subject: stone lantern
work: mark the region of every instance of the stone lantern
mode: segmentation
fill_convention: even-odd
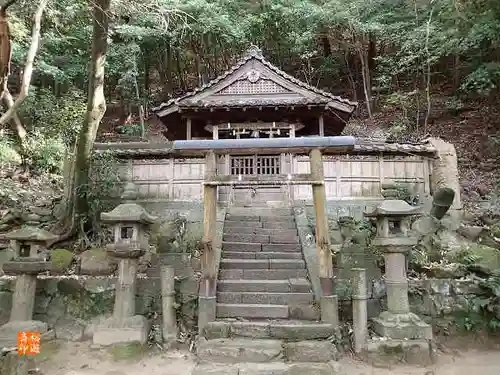
[[[142,207],[134,202],[138,195],[136,187],[133,183],[128,183],[121,197],[125,201],[110,212],[101,214],[101,221],[113,225],[114,243],[107,246],[107,253],[119,260],[114,309],[112,318],[98,327],[94,333],[93,340],[95,344],[108,345],[117,343],[136,342],[145,343],[148,337],[149,329],[147,319],[143,316],[135,315],[135,303],[136,281],[139,259],[149,248],[147,233],[147,227],[155,222],[157,218],[151,215]]]
[[[37,258],[42,251],[46,249],[48,243],[56,239],[58,237],[47,231],[36,227],[29,226],[25,226],[21,228],[8,233],[4,237],[5,239],[10,240],[10,245],[16,253],[16,258]]]
[[[9,239],[16,253],[13,259],[3,264],[3,270],[6,275],[16,276],[15,286],[10,317],[9,322],[0,328],[0,347],[8,347],[16,344],[17,333],[21,331],[36,331],[42,333],[47,332],[47,324],[43,322],[33,320],[37,275],[51,269],[51,263],[40,256],[40,251],[46,248],[49,242],[57,238],[56,236],[44,230],[34,227],[27,226],[6,234],[4,238]]]
[[[420,213],[420,207],[414,207],[401,200],[385,200],[370,213],[364,213],[368,217],[375,217],[377,224],[377,232],[372,244],[384,253],[385,265],[385,279],[387,294],[387,311],[383,311],[378,317],[373,319],[375,332],[381,336],[396,339],[432,339],[432,331],[431,326],[422,321],[416,314],[410,312],[408,293],[408,282],[406,272],[406,257],[413,246],[417,243],[417,239],[411,236],[410,229],[410,217]]]

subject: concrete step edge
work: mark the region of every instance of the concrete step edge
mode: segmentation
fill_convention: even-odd
[[[224,253],[239,254],[251,254],[255,255],[259,254],[270,255],[272,254],[276,256],[276,258],[271,258],[269,259],[280,260],[293,260],[295,259],[293,258],[287,258],[286,256],[290,254],[302,254],[301,251],[278,252],[276,251],[267,252],[259,251],[258,252],[254,251],[240,251],[224,250],[223,248],[222,252],[222,256],[224,257]],[[241,259],[239,258],[223,258],[226,259]],[[278,257],[282,255],[282,258]],[[294,260],[299,260],[300,259],[296,259]],[[248,258],[246,259],[250,259],[252,258]],[[265,260],[264,258],[261,260]],[[268,259],[270,258],[265,258]]]

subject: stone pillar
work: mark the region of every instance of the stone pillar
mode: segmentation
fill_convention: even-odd
[[[135,306],[136,276],[138,265],[138,258],[143,255],[145,251],[141,249],[124,249],[115,244],[108,248],[108,253],[113,256],[119,259],[119,272],[116,287],[116,291],[113,317],[99,325],[96,329],[93,336],[93,343],[99,345],[107,345],[127,343],[137,343],[144,344],[147,342],[150,326],[148,320],[143,315],[135,315]]]
[[[9,322],[0,327],[0,348],[5,347],[15,347],[17,344],[17,336],[18,332],[27,331],[43,333],[47,332],[48,328],[47,323],[33,320],[37,275],[42,272],[50,271],[50,262],[31,260],[25,260],[15,260],[4,263],[3,270],[6,275],[17,276],[16,281],[12,304],[12,308]],[[16,355],[12,357],[13,365],[17,366],[24,362]]]
[[[135,315],[135,302],[136,282],[136,278],[138,266],[138,258],[123,258],[119,260],[118,271],[118,278],[115,291],[115,301],[113,315],[113,317],[117,323]]]
[[[21,356],[16,352],[11,352],[6,354],[4,361],[3,370],[1,367],[2,374],[9,375],[27,375],[31,373],[29,372],[35,369],[34,357],[28,355]]]
[[[174,266],[161,266],[161,281],[162,303],[162,311],[163,325],[162,330],[163,340],[168,343],[174,341],[177,336],[177,325],[175,309],[175,291]]]
[[[32,274],[21,274],[17,276],[10,318],[10,321],[25,321],[32,320],[34,308],[37,276]]]
[[[385,274],[385,278],[387,297],[387,303],[388,311],[395,314],[405,314],[410,313],[408,293],[408,283],[406,273],[406,256],[409,250],[403,246],[399,247],[392,247],[386,250],[384,256],[386,273]]]
[[[457,158],[456,150],[453,144],[447,142],[439,138],[429,138],[428,141],[437,151],[437,156],[432,162],[431,185],[432,191],[435,193],[439,188],[446,187],[453,189],[455,194],[452,206],[451,204],[450,214],[453,216],[460,216],[463,207],[460,196],[460,189]]]
[[[359,354],[366,346],[368,333],[367,324],[368,315],[367,314],[367,298],[368,298],[366,278],[366,270],[361,268],[352,268],[353,276],[353,290],[352,301],[353,319],[354,341],[354,351]]]

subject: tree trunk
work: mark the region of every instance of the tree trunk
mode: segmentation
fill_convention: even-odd
[[[41,23],[43,12],[49,0],[40,0],[40,1],[34,16],[34,22],[32,30],[31,44],[27,54],[26,64],[25,64],[22,82],[19,95],[18,96],[11,107],[0,117],[0,126],[1,126],[9,122],[28,95],[33,70],[34,60],[38,50],[40,37]]]
[[[66,211],[63,219],[65,232],[58,238],[56,242],[62,241],[75,234],[76,230],[81,228],[82,221],[88,211],[88,204],[86,193],[88,187],[91,151],[95,140],[100,122],[106,111],[106,102],[104,92],[105,59],[108,45],[107,41],[109,21],[110,0],[96,0],[93,6],[93,35],[88,94],[87,109],[84,120],[77,139],[73,176],[74,182],[66,204]]]
[[[24,144],[27,133],[25,128],[21,120],[15,111],[12,117],[11,124],[15,131],[18,139],[19,144],[22,148]],[[8,89],[4,89],[2,96],[2,100],[4,105],[7,110],[14,106],[14,100]]]

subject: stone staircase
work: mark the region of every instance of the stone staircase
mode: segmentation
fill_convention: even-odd
[[[226,214],[221,256],[217,298],[217,318],[274,319],[302,318],[302,314],[313,320],[320,316],[315,312],[313,304],[314,299],[307,276],[306,266],[302,256],[299,238],[291,209],[282,209],[266,210],[253,208]]]
[[[337,373],[333,362],[337,357],[335,346],[327,339],[335,333],[333,326],[319,322],[320,312],[316,307],[302,252],[292,209],[288,208],[233,207],[228,209],[225,220],[217,293],[216,321],[209,323],[198,343],[197,353],[201,362],[194,370],[193,375],[206,374],[250,375],[255,374],[293,375],[297,374],[328,375]]]

